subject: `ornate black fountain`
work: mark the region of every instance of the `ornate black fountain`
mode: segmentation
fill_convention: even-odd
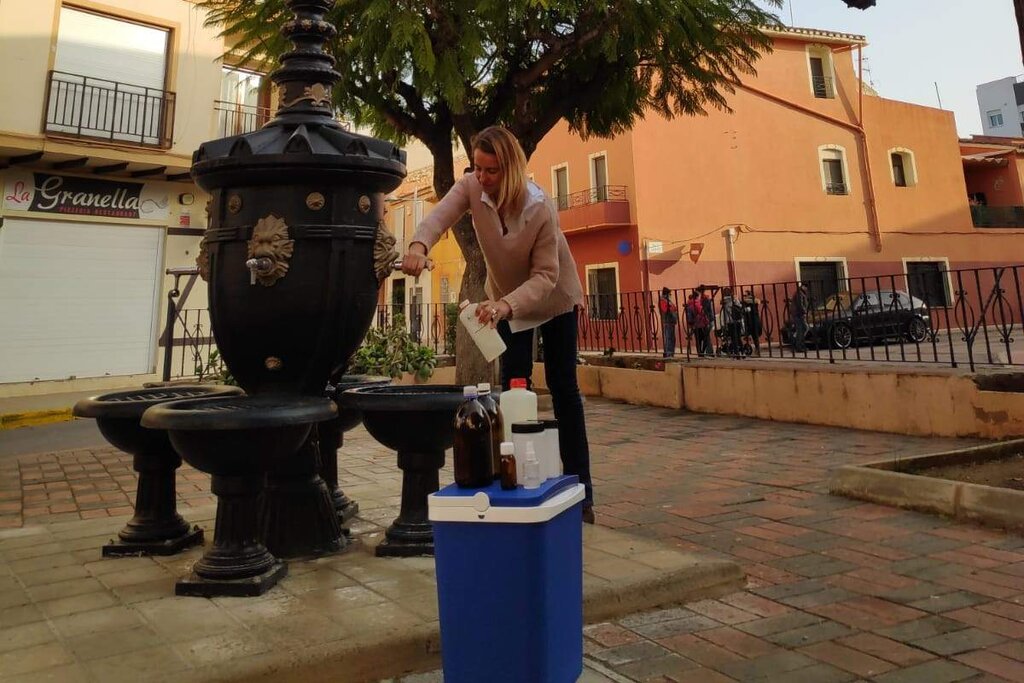
[[[345,545],[331,491],[320,475],[323,443],[316,424],[336,419],[337,407],[323,392],[329,378],[338,376],[368,329],[375,309],[379,279],[392,270],[394,238],[379,230],[385,193],[398,186],[405,174],[404,153],[390,143],[346,131],[334,118],[331,91],[339,76],[322,47],[336,32],[324,16],[334,0],[287,0],[294,17],[281,31],[296,47],[281,57],[282,67],[271,76],[281,103],[274,119],[259,131],[207,142],[194,153],[192,175],[210,195],[208,224],[199,255],[200,273],[208,283],[212,327],[219,351],[248,397],[164,404],[146,413],[142,424],[168,429],[172,442],[188,463],[212,474],[219,507],[214,542],[189,580],[178,584],[177,592],[199,595],[253,595],[265,591],[281,576],[285,566],[267,556],[294,557],[334,552]],[[259,493],[265,467],[269,472],[264,495]]]
[[[96,419],[99,430],[110,444],[133,456],[133,467],[138,477],[133,517],[119,533],[117,539],[102,547],[102,556],[107,557],[142,555],[171,555],[203,542],[203,529],[191,526],[177,513],[175,473],[182,460],[170,443],[166,430],[146,429],[140,425],[140,419],[147,409],[159,403],[176,400],[237,395],[242,393],[239,388],[213,385],[192,385],[119,391],[81,400],[74,407],[73,412],[76,416]]]

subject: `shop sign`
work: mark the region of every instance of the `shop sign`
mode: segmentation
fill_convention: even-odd
[[[7,175],[4,185],[3,205],[5,209],[53,214],[92,216],[162,221],[169,217],[169,202],[167,193],[158,191],[150,184],[117,181],[33,172],[14,172]]]

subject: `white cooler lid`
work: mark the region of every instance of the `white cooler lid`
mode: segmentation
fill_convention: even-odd
[[[527,524],[547,522],[583,500],[585,490],[583,484],[574,484],[564,488],[536,505],[528,506],[511,506],[493,505],[491,497],[485,489],[469,495],[461,496],[432,494],[428,496],[428,517],[433,522],[470,522]]]

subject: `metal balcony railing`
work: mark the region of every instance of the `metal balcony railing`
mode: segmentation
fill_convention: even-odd
[[[626,186],[612,185],[603,185],[594,188],[556,197],[556,201],[559,210],[566,210],[571,208],[603,202],[627,202],[626,191]]]
[[[848,194],[848,190],[847,185],[843,182],[831,182],[826,184],[826,192],[830,195],[844,195]]]
[[[833,85],[833,80],[831,77],[819,76],[812,76],[812,85],[814,94],[816,98],[825,98],[829,99],[835,97],[835,91]]]
[[[136,85],[51,70],[48,74],[47,99],[45,113],[45,132],[80,138],[100,139],[168,149],[172,145],[175,93]]]
[[[216,113],[218,122],[218,137],[226,137],[245,134],[259,129],[269,121],[271,117],[270,108],[256,105],[247,105],[218,100],[214,104],[214,109]]]
[[[988,228],[1024,228],[1024,206],[979,206],[970,206],[974,226]]]

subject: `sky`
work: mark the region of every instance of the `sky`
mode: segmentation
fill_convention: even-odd
[[[975,90],[977,84],[1024,73],[1012,0],[877,0],[877,5],[865,11],[847,8],[843,0],[785,0],[785,7],[778,12],[786,25],[852,33],[864,35],[870,44],[864,50],[866,79],[883,97],[937,107],[936,82],[943,109],[954,111],[959,134],[965,136],[982,132]]]

